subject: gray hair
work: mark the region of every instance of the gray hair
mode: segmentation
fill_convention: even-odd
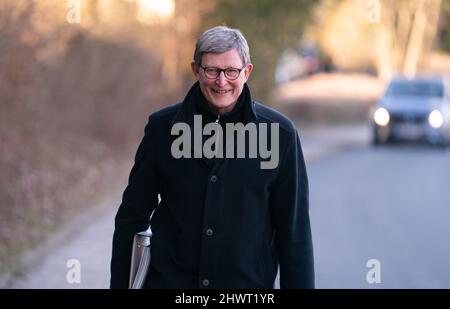
[[[224,26],[216,26],[204,32],[197,41],[194,56],[194,61],[197,68],[200,66],[203,54],[208,53],[223,53],[233,49],[236,49],[240,56],[244,66],[250,64],[250,56],[249,47],[246,40],[240,30],[231,28]]]

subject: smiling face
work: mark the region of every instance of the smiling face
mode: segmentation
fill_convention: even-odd
[[[228,80],[223,71],[216,79],[210,79],[205,76],[205,71],[201,68],[197,68],[193,62],[191,66],[194,74],[200,85],[201,90],[203,94],[213,110],[219,114],[223,114],[231,111],[235,105],[243,89],[244,84],[248,80],[253,68],[252,64],[248,64],[241,72],[238,78],[234,80]],[[233,49],[223,53],[207,53],[202,56],[201,65],[203,67],[214,67],[222,69],[231,68],[241,69],[244,65],[237,50]]]

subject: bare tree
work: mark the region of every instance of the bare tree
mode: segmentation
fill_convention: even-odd
[[[380,76],[387,79],[395,73],[399,73],[411,77],[415,75],[423,62],[423,57],[430,51],[432,42],[436,34],[440,9],[441,5],[441,0],[408,0],[388,1],[384,0],[382,4],[383,12],[383,17],[381,25],[377,29],[379,49],[375,59]]]
[[[317,8],[318,20],[310,29],[310,31],[336,63],[346,66],[351,65],[359,66],[371,63],[375,68],[379,76],[383,79],[389,79],[392,75],[397,73],[409,76],[413,76],[426,65],[424,59],[429,53],[436,35],[441,7],[441,0],[377,0],[377,7],[366,7],[367,1],[351,0],[346,0],[338,2],[327,0],[323,0]],[[380,9],[381,21],[373,23],[365,18],[364,11],[375,8]]]

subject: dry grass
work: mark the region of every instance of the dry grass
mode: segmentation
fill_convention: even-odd
[[[177,93],[164,93],[164,86],[159,76],[161,69],[159,63],[150,51],[131,45],[105,40],[82,29],[63,27],[40,33],[31,24],[33,6],[18,7],[17,15],[8,16],[8,11],[0,9],[0,15],[10,18],[10,25],[0,28],[0,155],[0,169],[2,173],[0,184],[0,272],[11,272],[20,267],[20,258],[24,250],[34,246],[68,222],[71,216],[97,204],[103,197],[116,192],[126,179],[135,150],[142,135],[148,113],[171,101]],[[20,18],[20,23],[11,19]]]
[[[360,122],[366,121],[369,114],[370,107],[381,95],[385,87],[384,83],[376,78],[369,75],[336,73],[337,74],[320,74],[314,75],[309,78],[290,82],[279,86],[274,92],[274,100],[277,108],[281,110],[300,123],[307,125],[315,125],[336,124]]]
[[[441,53],[437,52],[435,52],[430,54],[430,55],[427,59],[427,71],[436,73],[449,74],[450,74],[450,54]]]
[[[326,102],[329,104],[335,104],[341,101],[349,101],[368,102],[376,100],[381,94],[385,86],[383,82],[372,76],[363,74],[351,74],[337,73],[335,74],[320,74],[314,75],[309,78],[295,81],[281,85],[276,90],[275,94],[277,102],[285,104],[296,104],[301,101],[307,101],[314,100]]]

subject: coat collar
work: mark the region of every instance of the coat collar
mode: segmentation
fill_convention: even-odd
[[[196,104],[196,100],[201,100],[200,104],[206,104],[206,100],[203,96],[200,89],[199,82],[196,82],[190,89],[184,99],[181,103],[181,107],[172,120],[171,124],[172,126],[176,123],[180,122],[191,123],[194,114],[200,114],[204,113],[204,111],[210,109],[208,108],[204,109],[204,107],[201,112]],[[248,123],[253,121],[257,118],[255,110],[255,105],[251,98],[250,90],[246,82],[245,83],[241,94],[238,99],[238,102],[235,107],[236,108],[238,104],[243,104],[239,108],[239,113],[242,114],[238,116],[244,123]],[[228,114],[233,114],[234,110],[224,115],[225,123]],[[211,115],[213,113],[210,111]]]

